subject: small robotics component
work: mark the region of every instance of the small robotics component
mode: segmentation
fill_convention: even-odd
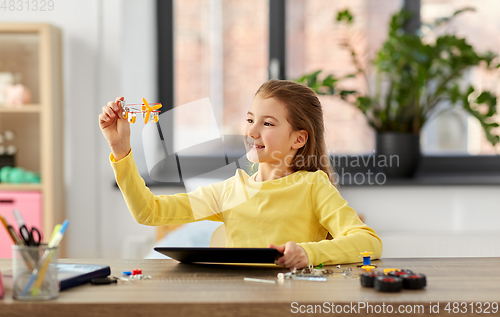
[[[400,271],[399,269],[393,268],[384,268],[383,271],[384,269],[384,274],[389,274],[391,272],[396,271]]]
[[[144,97],[143,100],[143,104],[126,104],[125,100],[121,101],[123,112],[122,111],[123,118],[127,119],[131,123],[135,123],[136,121],[137,114],[142,114],[142,116],[145,120],[146,125],[150,119],[154,122],[158,122],[159,118],[160,111],[158,110],[162,107],[161,103],[153,103],[149,104]]]
[[[360,276],[361,284],[364,287],[373,287],[375,278],[380,276],[383,274],[375,272],[371,272],[369,273],[365,273]]]
[[[373,287],[376,291],[385,292],[399,292],[402,288],[407,289],[423,289],[426,285],[426,277],[422,274],[414,274],[411,270],[403,269],[384,269],[385,274],[375,272],[367,273],[361,275],[361,285],[364,287]]]
[[[132,271],[132,275],[138,275],[142,274],[142,270],[140,269],[135,269],[133,270]]]
[[[421,274],[410,274],[404,277],[403,278],[403,288],[408,289],[421,289],[425,287],[426,285],[426,279],[425,275]]]
[[[404,269],[401,270],[397,269],[398,270],[394,270],[387,273],[388,276],[393,276],[402,277],[406,275],[412,274],[414,273],[410,270]]]
[[[147,275],[143,275],[143,273],[141,269],[134,269],[131,271],[123,271],[122,274],[125,277],[114,277],[115,279],[119,279],[124,281],[143,280],[147,280],[152,279],[151,276]]]
[[[363,255],[363,266],[371,265],[371,258],[370,254],[373,254],[373,252],[364,251],[364,252],[359,253]]]
[[[372,265],[364,265],[360,267],[365,270],[367,271],[365,272],[370,272],[372,270],[376,268],[376,266]]]
[[[285,273],[278,273],[277,277],[279,281],[290,278],[296,280],[322,281],[327,281],[327,276],[334,273],[332,270],[328,269],[314,268],[311,262],[308,267],[300,270],[298,270],[295,268],[292,269],[291,272]]]
[[[363,264],[357,266],[369,272],[377,267],[375,265],[371,263],[371,258],[370,254],[373,254],[373,252],[366,251],[362,252],[359,254],[363,255]]]
[[[373,286],[376,291],[383,292],[398,292],[402,289],[403,285],[403,279],[399,277],[383,275],[384,276],[379,276],[374,279],[374,281]]]
[[[351,267],[347,267],[347,268],[343,270],[342,274],[344,277],[348,277],[353,275],[352,269]]]

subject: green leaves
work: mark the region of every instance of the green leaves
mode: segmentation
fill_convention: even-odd
[[[307,74],[298,79],[294,80],[297,82],[305,85],[309,87],[313,90],[320,95],[335,95],[335,87],[336,83],[339,79],[334,78],[333,75],[329,75],[322,80],[318,80],[318,76],[322,71],[321,69],[310,74]]]
[[[444,17],[436,20],[433,26],[439,26],[446,23],[450,22],[453,18],[462,13],[470,11],[473,12],[477,11],[475,9],[475,8],[470,7],[466,7],[455,11],[453,15],[449,17]]]
[[[344,22],[348,24],[352,24],[353,22],[353,17],[348,10],[346,10],[344,11],[338,12],[337,19],[335,19],[339,22]]]
[[[322,80],[318,80],[321,70],[303,76],[297,81],[310,87],[319,94],[335,95],[352,104],[362,111],[370,125],[378,131],[389,131],[419,133],[426,122],[436,111],[440,103],[446,101],[457,107],[463,107],[466,111],[479,120],[489,141],[493,144],[499,143],[499,137],[491,131],[499,125],[492,120],[496,112],[496,96],[489,91],[475,92],[474,86],[462,91],[459,86],[464,80],[465,73],[473,67],[484,66],[489,70],[500,67],[497,54],[489,51],[480,55],[465,39],[452,34],[437,35],[432,43],[424,42],[423,35],[409,34],[404,32],[404,25],[411,16],[408,12],[400,11],[392,16],[389,26],[389,34],[372,63],[375,71],[377,80],[374,91],[369,95],[359,91],[339,88],[345,79],[354,77],[358,74],[363,74],[367,86],[371,86],[366,71],[359,61],[349,37],[342,46],[351,51],[353,65],[357,68],[357,73],[342,77],[336,77],[332,74],[328,75]],[[354,17],[346,10],[337,13],[337,22],[349,25],[353,23]],[[455,12],[452,16],[436,21],[432,28],[441,26],[460,14],[475,10],[471,8],[465,8]],[[472,95],[478,96],[474,101],[470,101]]]
[[[496,101],[496,97],[489,92],[483,92],[471,103],[469,99],[470,95],[474,92],[474,88],[471,85],[467,91],[468,94],[464,94],[463,105],[464,109],[473,116],[478,119],[481,124],[485,133],[486,137],[491,144],[495,145],[500,142],[500,136],[493,134],[491,130],[500,126],[497,122],[493,122],[492,117],[497,114]],[[485,106],[487,110],[486,113],[482,113],[479,109],[481,105]]]

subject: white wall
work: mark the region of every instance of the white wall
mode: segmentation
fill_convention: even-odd
[[[63,30],[65,124],[65,177],[67,197],[67,217],[72,221],[66,237],[68,244],[67,256],[77,258],[138,256],[137,250],[123,250],[124,243],[146,242],[154,237],[155,228],[138,225],[129,214],[120,192],[113,186],[114,178],[108,160],[109,150],[99,130],[97,118],[106,102],[122,94],[129,102],[138,101],[143,97],[156,98],[155,40],[154,27],[155,20],[154,0],[56,0],[53,12],[0,12],[0,22],[44,22],[53,24]],[[400,187],[344,187],[340,192],[349,202],[382,237],[384,244],[384,256],[445,256],[449,255],[500,256],[500,207],[496,198],[500,190],[500,186]],[[140,156],[141,125],[133,125],[133,147],[139,165],[145,166]],[[156,188],[154,193],[173,194],[179,189],[166,189]]]
[[[114,56],[122,57],[109,62],[116,65],[116,69],[110,69],[109,73],[100,75],[110,87],[104,86],[102,100],[109,100],[119,96],[124,96],[129,103],[140,103],[143,97],[152,102],[157,102],[156,35],[156,0],[124,0],[120,2],[122,11],[114,15],[118,18],[113,26],[118,30],[116,36],[110,35],[104,55],[112,60]],[[114,186],[114,175],[109,164],[109,148],[103,137],[99,136],[101,150],[99,155],[101,176],[103,180],[100,184],[102,196],[100,200],[99,219],[101,224],[99,238],[102,243],[97,249],[97,256],[118,258],[123,256],[134,257],[141,256],[147,253],[146,249],[139,253],[135,250],[130,250],[129,246],[137,242],[142,245],[146,242],[153,243],[156,232],[154,228],[137,224],[130,215],[120,191]],[[142,135],[143,121],[131,125],[132,145],[135,160],[142,172],[147,171],[142,148]],[[117,74],[121,79],[121,86],[113,85],[113,77],[109,74]],[[104,8],[104,12],[112,12],[113,8]],[[109,52],[116,52],[115,56]]]
[[[371,186],[367,187],[349,187],[341,188],[341,194],[358,213],[364,216],[366,223],[375,229],[381,238],[384,246],[383,257],[444,256],[500,256],[500,207],[498,201],[500,186],[408,186],[390,187]]]

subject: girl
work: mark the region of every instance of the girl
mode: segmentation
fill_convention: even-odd
[[[130,129],[128,121],[122,117],[121,97],[106,105],[99,117],[100,127],[111,149],[110,159],[117,181],[130,211],[138,223],[149,225],[163,225],[208,220],[225,222],[226,247],[264,247],[275,248],[284,254],[275,263],[290,268],[302,268],[308,265],[350,263],[360,261],[360,252],[373,251],[373,258],[380,258],[383,244],[375,231],[362,222],[356,213],[340,195],[334,184],[335,180],[326,150],[322,107],[315,93],[309,88],[294,82],[281,80],[270,80],[262,85],[257,91],[247,116],[245,131],[247,157],[257,168],[257,172],[249,176],[242,169],[237,169],[235,175],[225,181],[199,188],[190,193],[154,196],[139,175],[132,154],[130,143]],[[328,234],[332,236],[331,240],[326,239]]]

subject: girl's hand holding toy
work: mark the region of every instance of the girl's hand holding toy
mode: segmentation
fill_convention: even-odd
[[[114,158],[118,161],[126,156],[131,151],[130,138],[130,124],[124,117],[123,119],[121,101],[123,101],[125,97],[117,97],[114,102],[108,102],[108,104],[102,108],[102,114],[99,115],[99,125],[113,153]]]

